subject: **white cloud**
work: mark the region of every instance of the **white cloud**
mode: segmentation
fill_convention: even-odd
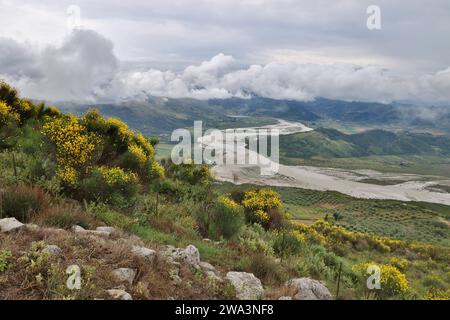
[[[10,39],[0,39],[0,52],[6,54],[0,58],[0,77],[18,86],[23,95],[33,98],[59,100],[93,100],[97,97],[104,95],[105,87],[109,85],[117,73],[118,63],[113,51],[112,43],[95,32],[87,30],[75,30],[61,46],[49,46],[41,50],[33,48]]]
[[[399,100],[409,100],[431,103],[439,102],[450,103],[450,68],[431,74],[425,74],[421,76],[396,75],[376,65],[357,65],[346,63],[329,63],[273,62],[263,65],[252,65],[243,69],[232,56],[221,53],[208,60],[195,65],[191,65],[180,71],[162,70],[154,69],[120,70],[118,60],[114,54],[112,42],[93,31],[85,30],[76,30],[59,46],[51,46],[41,49],[9,39],[0,38],[0,76],[18,87],[23,95],[33,98],[51,100],[89,101],[119,99],[145,99],[148,95],[161,97],[207,99],[216,98],[247,97],[251,94],[277,99],[287,99],[304,101],[320,97],[345,100],[387,102]]]

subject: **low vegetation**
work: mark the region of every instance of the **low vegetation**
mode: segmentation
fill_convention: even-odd
[[[178,287],[172,286],[164,260],[151,265],[129,255],[130,244],[114,239],[102,243],[64,231],[55,232],[55,228],[69,230],[74,224],[89,229],[105,225],[115,227],[125,234],[138,236],[147,246],[172,245],[182,247],[192,244],[199,249],[202,259],[213,264],[221,271],[244,271],[253,273],[264,283],[267,298],[277,298],[284,294],[284,281],[299,277],[309,277],[323,281],[338,299],[444,299],[449,296],[450,252],[448,245],[448,227],[437,226],[431,217],[448,220],[448,208],[391,202],[383,207],[383,203],[359,200],[333,193],[296,192],[291,189],[244,186],[239,187],[213,182],[208,166],[189,164],[175,165],[169,160],[156,161],[154,151],[158,141],[131,130],[126,124],[115,118],[104,118],[96,109],[78,116],[64,114],[57,109],[20,98],[13,88],[2,82],[0,88],[0,169],[0,218],[14,217],[21,221],[51,228],[24,234],[0,234],[0,298],[39,299],[82,299],[105,298],[103,288],[117,285],[108,276],[107,270],[128,265],[138,270],[138,283],[131,289],[133,297],[139,299],[162,298],[230,298],[229,289],[211,284],[194,270],[185,270],[187,282]],[[440,230],[445,233],[429,239],[395,239],[381,230],[364,230],[354,211],[369,215],[388,212],[401,216],[414,207],[423,222],[430,221],[429,232]],[[67,291],[65,269],[73,262],[80,263],[87,278],[82,290],[76,293]],[[367,264],[378,264],[382,271],[382,290],[374,294],[366,288]],[[43,250],[49,241],[64,250],[64,259],[56,259]]]

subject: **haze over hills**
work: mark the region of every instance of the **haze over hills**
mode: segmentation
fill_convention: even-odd
[[[228,115],[240,115],[256,117],[277,118],[295,121],[302,121],[314,126],[314,122],[330,120],[337,122],[360,124],[374,127],[387,125],[398,128],[419,129],[432,128],[446,133],[450,132],[450,108],[440,107],[429,107],[425,108],[401,104],[389,104],[358,102],[349,102],[319,98],[313,101],[306,102],[290,100],[280,100],[258,97],[247,99],[238,98],[202,100],[149,97],[146,101],[129,101],[121,103],[106,103],[94,104],[103,114],[120,118],[128,123],[133,127],[147,134],[153,134],[168,133],[177,128],[193,126],[193,120],[203,120],[208,127],[218,126],[222,122],[229,121]],[[57,102],[64,110],[80,114],[92,107],[92,105],[62,102]]]

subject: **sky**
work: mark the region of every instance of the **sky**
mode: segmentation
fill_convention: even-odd
[[[408,101],[431,104],[450,104],[450,1],[446,0],[329,0],[306,1],[302,0],[150,0],[146,1],[90,0],[49,0],[31,1],[0,0],[0,77],[18,87],[23,95],[37,99],[83,101],[143,99],[148,95],[168,97],[205,99],[212,98],[247,97],[251,94],[278,99],[309,100],[320,97],[353,101],[373,101],[387,103],[394,101]],[[375,4],[380,10],[380,29],[370,30],[366,22],[373,14],[366,9]]]

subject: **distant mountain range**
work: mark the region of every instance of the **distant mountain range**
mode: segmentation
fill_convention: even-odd
[[[280,136],[280,155],[291,158],[310,158],[315,156],[333,158],[356,157],[361,157],[375,155],[421,155],[423,154],[441,156],[450,156],[450,138],[446,136],[437,136],[426,133],[416,133],[402,132],[398,133],[382,130],[369,130],[361,133],[351,134],[345,134],[335,129],[319,128],[314,131],[284,136]]]
[[[280,118],[295,121],[302,121],[310,124],[320,120],[332,120],[347,123],[354,123],[372,125],[386,125],[397,124],[403,127],[425,127],[434,128],[450,133],[450,108],[436,107],[421,108],[409,105],[356,102],[349,102],[319,98],[313,101],[305,102],[254,97],[250,99],[241,99],[237,98],[204,100],[184,99],[175,99],[150,97],[145,101],[132,101],[120,103],[97,104],[95,105],[104,115],[118,117],[125,121],[131,126],[147,134],[169,133],[176,128],[193,126],[193,120],[203,120],[206,126],[215,127],[222,122],[229,120],[228,115],[243,115],[255,117],[263,117]],[[59,102],[55,105],[60,106],[63,110],[80,114],[93,106],[84,104]]]

